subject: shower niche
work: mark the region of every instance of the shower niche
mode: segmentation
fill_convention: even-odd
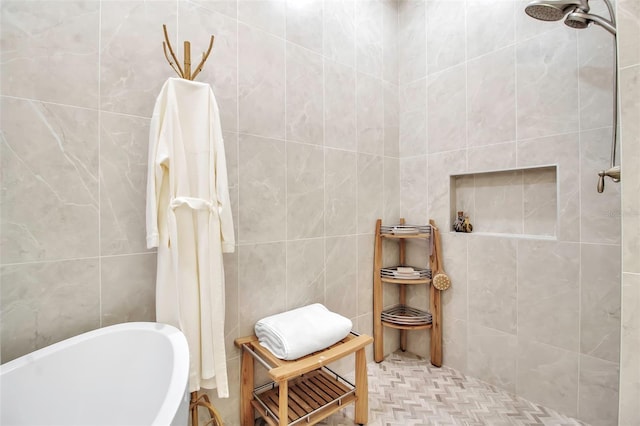
[[[475,234],[509,236],[526,238],[555,239],[558,225],[558,182],[556,165],[454,175],[450,176],[450,219],[452,224],[460,211],[469,216]]]

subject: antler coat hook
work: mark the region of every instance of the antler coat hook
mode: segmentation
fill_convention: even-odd
[[[165,41],[163,43],[163,48],[165,56],[170,65],[180,77],[189,80],[194,80],[197,75],[202,71],[204,63],[205,63],[212,49],[214,41],[214,36],[211,34],[210,42],[207,51],[202,53],[202,59],[195,69],[195,73],[191,74],[191,62],[190,41],[184,41],[184,69],[180,64],[173,50],[169,40],[167,29],[165,24],[163,24],[163,29]],[[170,53],[171,59],[169,56]]]

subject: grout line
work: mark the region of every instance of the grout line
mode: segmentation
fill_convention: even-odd
[[[284,243],[285,257],[285,266],[284,277],[285,287],[284,291],[285,295],[285,310],[289,309],[289,282],[287,273],[289,265],[289,249],[288,244],[289,240],[288,229],[289,222],[288,189],[288,181],[289,177],[288,160],[289,142],[287,129],[288,127],[287,102],[287,77],[288,66],[287,55],[288,51],[287,32],[287,5],[285,1],[284,21],[285,19],[284,28],[284,86],[284,142],[284,157],[285,179],[284,185],[285,193],[284,209],[285,211],[285,239]]]
[[[240,156],[240,144],[241,140],[240,133],[240,93],[239,89],[240,85],[239,80],[240,32],[239,22],[238,18],[239,14],[239,0],[236,4],[235,32],[236,36],[236,49],[235,53],[236,65],[236,131],[238,132],[236,136],[236,159],[237,163],[236,167],[237,189],[237,221],[236,225],[237,229],[237,238],[235,242],[235,266],[236,274],[235,278],[236,296],[235,316],[236,337],[240,337],[239,334],[241,328],[240,313],[240,251],[239,247],[240,235],[240,193],[241,195],[240,170],[241,159]]]
[[[101,238],[102,234],[101,207],[101,190],[102,140],[102,129],[101,92],[101,57],[102,39],[101,35],[102,25],[102,0],[98,7],[98,81],[98,130],[98,174],[97,178],[98,194],[97,204],[98,208],[98,271],[99,323],[102,328],[103,324],[102,281],[102,242]]]
[[[578,218],[579,236],[580,243],[583,237],[582,228],[582,187],[581,183],[582,169],[582,109],[580,73],[580,34],[576,33],[575,37],[576,63],[576,68],[578,75],[576,80],[577,88],[577,100],[578,106],[577,110],[578,122],[578,168],[577,179],[579,206]],[[578,322],[577,334],[578,370],[577,396],[575,403],[576,412],[579,416],[580,396],[580,372],[582,368],[581,350],[582,310],[582,244],[578,244],[578,312],[577,318]]]

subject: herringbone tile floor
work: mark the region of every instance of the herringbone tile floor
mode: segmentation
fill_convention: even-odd
[[[573,426],[585,424],[549,409],[515,396],[488,384],[446,367],[435,368],[426,361],[401,353],[394,353],[379,364],[372,362],[368,364],[369,396],[369,426],[446,426],[450,425],[473,426],[486,425],[490,426],[525,425]],[[340,412],[336,413],[320,424],[328,426],[353,426],[353,406],[351,405]]]

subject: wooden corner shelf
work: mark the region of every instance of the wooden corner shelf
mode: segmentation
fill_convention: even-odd
[[[382,267],[382,238],[389,238],[399,241],[399,265],[405,266],[406,248],[406,240],[419,238],[424,239],[431,239],[434,232],[438,232],[434,222],[430,220],[430,225],[423,226],[405,225],[404,219],[400,219],[400,224],[393,226],[383,226],[379,218],[376,225],[374,256],[374,356],[375,362],[380,362],[384,359],[383,344],[383,326],[400,330],[400,348],[404,351],[407,345],[407,330],[430,330],[431,334],[430,352],[431,362],[434,366],[440,367],[442,363],[441,292],[431,285],[431,271],[423,268],[413,268],[415,276],[408,278],[403,278],[401,274],[391,273],[399,267]],[[417,308],[406,305],[406,285],[428,285],[429,297],[429,311],[423,311]],[[384,311],[382,283],[399,285],[399,304]],[[430,268],[433,269],[433,257],[430,256]]]

